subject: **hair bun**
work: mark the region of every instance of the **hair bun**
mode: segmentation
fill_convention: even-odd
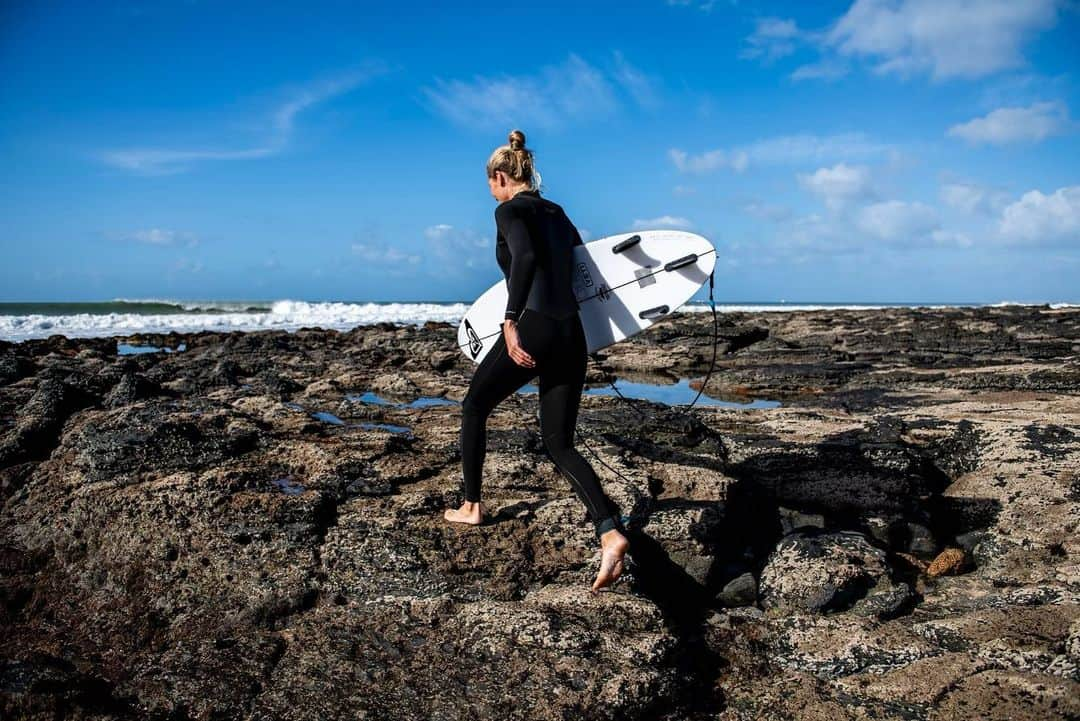
[[[519,150],[524,148],[526,139],[524,134],[521,130],[515,129],[509,133],[509,145],[512,150]]]

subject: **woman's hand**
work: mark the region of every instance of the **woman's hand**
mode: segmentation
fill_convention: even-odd
[[[520,366],[530,368],[535,367],[535,361],[525,350],[520,343],[516,322],[512,320],[505,320],[503,326],[504,339],[507,347],[508,353],[512,360]]]

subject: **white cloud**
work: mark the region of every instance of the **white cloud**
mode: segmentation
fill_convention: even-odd
[[[1007,197],[1004,192],[972,183],[950,183],[942,186],[939,194],[941,201],[948,206],[962,211],[969,214],[992,214],[1000,212],[1007,203]]]
[[[564,125],[567,121],[610,114],[618,105],[612,84],[604,74],[572,52],[563,64],[546,66],[534,75],[512,75],[474,76],[471,81],[435,79],[434,86],[420,89],[436,111],[455,123],[471,128],[503,128],[516,126],[553,128]]]
[[[100,153],[100,158],[105,164],[121,169],[148,175],[170,174],[185,171],[195,162],[252,159],[276,155],[286,148],[294,132],[296,117],[306,109],[352,90],[364,82],[384,72],[384,66],[377,62],[370,62],[360,69],[343,74],[329,80],[311,84],[294,94],[293,98],[279,106],[270,115],[271,134],[267,141],[254,147],[239,149],[128,148],[108,150]]]
[[[632,228],[642,230],[661,228],[668,228],[687,229],[692,227],[692,223],[686,218],[668,215],[658,217],[649,219],[634,219]]]
[[[1028,191],[1021,198],[1004,209],[999,226],[1000,232],[1005,239],[1035,243],[1048,243],[1056,241],[1080,241],[1080,186],[1061,187],[1049,196],[1037,190]]]
[[[683,196],[696,194],[697,191],[695,187],[679,184],[673,187],[672,191],[674,195]]]
[[[392,246],[384,247],[360,243],[352,243],[351,248],[353,253],[369,263],[377,265],[399,265],[404,262],[413,265],[418,264],[421,259],[419,255],[404,252]]]
[[[684,173],[704,174],[726,167],[741,173],[752,165],[772,165],[795,164],[813,161],[863,158],[895,152],[894,147],[869,140],[863,133],[848,133],[829,136],[819,136],[807,134],[784,136],[760,140],[751,144],[728,149],[714,149],[694,156],[678,148],[669,149],[669,156],[677,169]]]
[[[959,138],[973,144],[981,143],[1002,144],[1021,142],[1038,142],[1051,135],[1064,131],[1068,124],[1068,111],[1062,102],[1040,102],[1027,107],[1008,107],[996,109],[985,116],[952,126],[947,132],[947,136]]]
[[[939,223],[936,211],[923,203],[892,200],[871,204],[861,209],[855,216],[856,227],[866,234],[887,242],[915,242],[926,239],[934,231],[939,229]]]
[[[863,166],[850,166],[842,162],[832,167],[819,169],[811,174],[798,174],[798,182],[806,189],[822,198],[828,207],[835,210],[846,206],[856,200],[868,197],[872,194],[869,170]]]
[[[800,36],[800,32],[794,20],[772,17],[758,18],[754,31],[746,39],[746,46],[740,53],[741,58],[762,58],[767,62],[787,56],[794,52],[796,44]]]
[[[876,72],[906,74],[928,71],[934,79],[957,77],[976,78],[1024,64],[1021,48],[1025,41],[1038,31],[1054,25],[1061,2],[1057,0],[857,0],[827,34],[826,43],[843,55],[871,57],[877,59]]]

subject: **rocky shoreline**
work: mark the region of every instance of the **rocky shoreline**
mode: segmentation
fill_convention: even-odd
[[[779,408],[695,407],[689,412],[642,400],[587,395],[582,398],[579,445],[632,525],[632,569],[612,593],[587,594],[599,557],[584,508],[546,455],[538,434],[536,395],[513,395],[490,418],[484,491],[496,522],[476,528],[448,527],[440,510],[460,499],[459,406],[474,367],[456,349],[454,325],[363,326],[348,332],[313,329],[0,343],[0,718],[158,719],[1048,719],[1080,717],[1080,311],[1042,306],[722,313],[716,366],[705,391],[716,399],[780,401]],[[589,381],[702,379],[712,358],[712,315],[678,314],[591,360]],[[117,356],[117,340],[184,350]]]

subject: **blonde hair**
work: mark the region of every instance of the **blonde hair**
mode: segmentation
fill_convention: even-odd
[[[497,171],[501,171],[514,181],[528,183],[530,190],[540,190],[542,179],[540,174],[535,168],[532,150],[525,147],[525,135],[522,130],[514,129],[509,133],[507,145],[500,146],[493,151],[487,162],[486,169],[488,178],[493,177]]]

